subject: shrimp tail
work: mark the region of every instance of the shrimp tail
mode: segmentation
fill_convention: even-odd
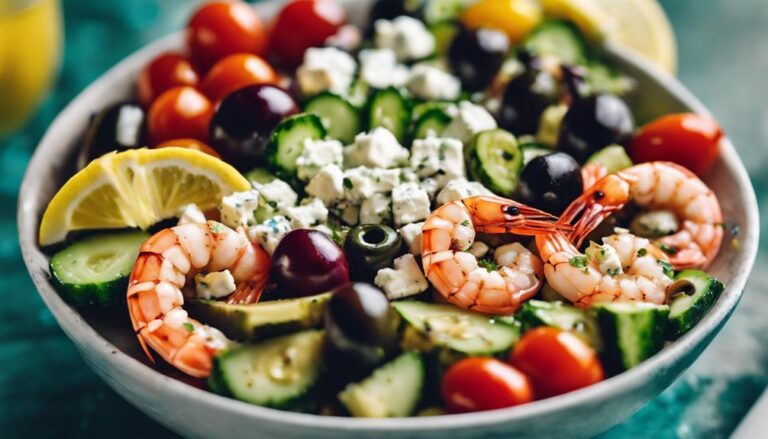
[[[265,282],[245,282],[238,286],[236,290],[229,297],[226,302],[229,304],[254,304],[259,301],[265,287]]]

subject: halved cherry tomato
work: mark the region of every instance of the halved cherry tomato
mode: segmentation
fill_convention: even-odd
[[[202,82],[201,89],[209,98],[214,103],[221,100],[232,92],[249,85],[264,83],[269,84],[275,84],[277,80],[276,74],[270,65],[261,57],[250,54],[234,54],[226,57],[217,62],[209,71]]]
[[[178,147],[199,151],[220,159],[221,157],[217,151],[208,145],[198,140],[189,138],[181,138],[179,139],[174,139],[163,142],[155,146],[155,148]]]
[[[443,376],[441,390],[443,399],[450,411],[457,412],[471,412],[509,407],[533,401],[533,394],[531,386],[527,377],[515,368],[494,358],[472,357],[463,359],[451,366]]]
[[[529,0],[481,0],[466,8],[459,19],[465,27],[473,30],[481,28],[494,28],[506,33],[513,43],[520,43],[542,19],[541,8],[537,1]]]
[[[158,144],[168,140],[179,138],[192,138],[197,140],[206,141],[210,122],[213,112],[213,105],[204,95],[192,87],[183,86],[172,88],[158,97],[150,108],[148,116],[148,131],[152,144]]]
[[[197,87],[200,78],[191,63],[186,57],[172,53],[166,53],[158,56],[145,66],[140,75],[138,81],[138,93],[140,103],[147,109],[157,97],[164,92],[176,86],[188,86]]]
[[[630,154],[633,160],[638,163],[653,161],[670,161],[686,167],[700,176],[704,176],[712,169],[719,153],[719,144],[723,137],[723,132],[718,123],[709,117],[691,113],[682,113],[664,116],[643,126],[633,138],[630,148]]]
[[[313,47],[323,46],[327,38],[335,34],[346,21],[346,13],[343,7],[334,0],[294,0],[286,5],[277,17],[271,32],[269,46],[269,52],[274,61],[283,67],[290,68],[298,66],[302,62],[304,53],[308,48]]]
[[[510,363],[528,376],[532,383],[537,398],[545,398],[558,395],[591,385],[604,379],[603,368],[595,350],[572,333],[551,327],[540,327],[527,331],[514,348],[510,358]]]
[[[219,60],[234,53],[250,53],[263,55],[266,49],[267,35],[261,20],[251,6],[239,0],[229,0],[211,2],[204,5],[194,14],[187,27],[187,43],[191,57],[196,66],[204,71]]]

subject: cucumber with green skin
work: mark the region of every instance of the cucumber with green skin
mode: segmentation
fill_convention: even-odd
[[[392,132],[401,144],[405,143],[411,119],[411,113],[412,105],[410,99],[405,94],[395,87],[390,87],[385,89],[375,91],[369,99],[367,110],[367,119],[368,129],[372,130],[378,127],[382,127],[387,129]]]
[[[724,289],[724,284],[701,270],[690,269],[679,272],[675,277],[675,283],[668,288],[673,291],[669,304],[670,309],[667,333],[670,338],[677,338],[692,328],[706,313],[717,300]]]
[[[304,149],[304,141],[308,139],[319,140],[326,138],[327,132],[321,120],[317,115],[302,113],[284,119],[276,128],[272,135],[266,151],[266,156],[269,169],[278,177],[289,182],[295,182],[297,169],[296,160],[302,153]]]
[[[450,21],[440,21],[429,26],[429,29],[435,39],[435,52],[439,58],[447,56],[448,51],[454,40],[461,28],[456,22]]]
[[[578,29],[570,22],[559,20],[546,20],[537,26],[529,35],[524,42],[523,46],[534,54],[555,56],[561,63],[583,65],[586,61],[587,47],[584,39]]]
[[[325,92],[310,99],[305,106],[305,112],[315,114],[320,117],[327,131],[329,137],[336,139],[345,144],[353,143],[356,135],[361,131],[361,117],[360,112],[348,99],[334,93],[329,92]]]
[[[549,326],[572,332],[598,351],[602,349],[603,343],[597,323],[593,315],[587,311],[561,302],[549,302],[537,300],[530,300],[525,302],[515,317],[521,324],[523,333],[536,327],[543,326]]]
[[[249,182],[254,183],[264,184],[269,183],[276,179],[277,177],[271,173],[268,169],[260,167],[253,169],[245,174],[246,178]]]
[[[414,139],[425,139],[431,135],[439,137],[444,130],[448,125],[452,119],[443,109],[434,108],[427,111],[415,122],[412,137]]]
[[[627,153],[625,148],[620,145],[610,145],[592,154],[585,163],[585,165],[596,164],[603,166],[609,174],[614,173],[633,166],[633,162]]]
[[[56,253],[51,259],[50,266],[52,281],[63,298],[73,306],[101,305],[108,306],[124,301],[129,277],[141,246],[149,237],[145,232],[125,232],[106,235],[96,235],[73,244]]]
[[[496,194],[504,196],[511,196],[516,188],[523,168],[523,154],[514,135],[501,129],[495,129],[479,133],[472,145],[467,151],[468,165],[471,176]]]
[[[321,326],[325,307],[330,297],[330,292],[318,295],[291,299],[265,301],[254,304],[229,304],[225,302],[210,300],[194,300],[187,303],[185,307],[191,316],[222,331],[226,336],[239,341],[255,341],[274,336]]]

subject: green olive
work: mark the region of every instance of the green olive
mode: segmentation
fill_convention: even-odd
[[[372,282],[379,269],[393,266],[393,262],[402,252],[401,238],[395,230],[385,225],[371,224],[355,226],[348,233],[345,241],[344,248],[349,265],[351,280]]]

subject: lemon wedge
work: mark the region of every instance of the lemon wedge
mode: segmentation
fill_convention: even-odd
[[[175,216],[182,205],[194,203],[204,210],[215,208],[223,196],[250,188],[249,182],[234,168],[222,161],[202,152],[183,148],[170,147],[158,149],[139,149],[118,153],[109,153],[94,161],[67,181],[50,202],[42,218],[39,233],[40,246],[51,245],[64,240],[70,231],[92,229],[139,228],[144,230],[161,220]]]
[[[615,25],[615,21],[610,16],[606,14],[601,5],[592,0],[539,0],[545,17],[549,18],[564,19],[570,21],[577,26],[586,37],[594,41],[599,41],[605,39],[611,32]],[[619,3],[623,3],[623,0],[614,0]]]

